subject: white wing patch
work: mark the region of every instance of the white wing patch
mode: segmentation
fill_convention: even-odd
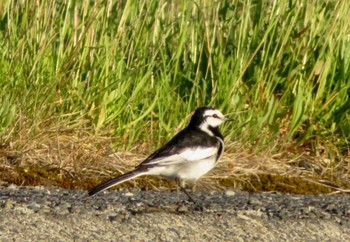
[[[180,153],[169,156],[163,157],[147,162],[147,165],[155,164],[162,165],[168,165],[180,163],[187,161],[196,161],[208,158],[214,156],[216,156],[217,151],[217,147],[204,147],[206,148],[200,147],[195,147],[191,148],[188,148],[181,151]]]
[[[179,154],[178,155],[189,161],[201,160],[212,156],[215,155],[216,155],[217,149],[217,147],[207,147],[205,148],[201,147],[197,147],[194,149],[186,149]]]

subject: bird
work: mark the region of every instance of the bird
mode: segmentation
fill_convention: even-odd
[[[186,183],[196,181],[215,167],[222,155],[224,150],[224,138],[218,127],[225,121],[232,121],[233,119],[225,116],[218,109],[210,107],[200,107],[195,110],[188,125],[174,136],[170,141],[158,149],[137,166],[134,170],[102,183],[88,191],[88,196],[92,196],[107,189],[129,180],[142,176],[148,175],[159,176],[174,180],[181,189],[188,197],[191,201],[196,202],[186,190]]]

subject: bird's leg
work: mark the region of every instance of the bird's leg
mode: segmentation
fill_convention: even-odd
[[[176,183],[177,197],[177,203],[179,203],[180,199],[179,193],[179,189],[180,185],[179,187],[179,182],[177,178],[175,179]]]
[[[196,207],[195,210],[201,211],[205,210],[204,209],[203,205],[202,205],[195,200],[186,189],[186,185],[185,182],[177,178],[176,180],[178,187],[177,185],[177,190],[178,202],[180,205],[179,200],[179,188],[186,194],[189,199],[189,201],[193,203],[195,206]]]
[[[175,179],[176,184],[177,196],[177,204],[180,204],[180,194],[179,196],[180,193],[179,188],[181,188],[181,184],[180,186],[181,182],[181,181],[177,176]]]
[[[186,185],[184,181],[183,181],[178,178],[176,178],[177,188],[177,198],[179,202],[179,186],[181,190],[182,191],[188,196],[189,200],[195,204],[197,204],[194,198],[190,195],[186,189]]]
[[[189,193],[186,189],[185,187],[180,186],[181,190],[188,196],[189,200],[191,200],[191,202],[193,202],[194,204],[198,204],[197,203],[194,199]]]

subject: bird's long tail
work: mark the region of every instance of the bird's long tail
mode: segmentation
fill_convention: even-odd
[[[95,194],[103,191],[109,188],[124,182],[135,178],[141,176],[146,175],[147,172],[143,171],[135,170],[117,177],[103,183],[95,187],[88,191],[88,195],[91,196]]]

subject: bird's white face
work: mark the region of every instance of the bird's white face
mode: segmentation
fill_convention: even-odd
[[[203,119],[204,119],[203,125],[208,126],[214,127],[218,127],[220,125],[225,121],[230,120],[224,116],[219,110],[215,109],[211,110],[206,110],[203,115]]]

